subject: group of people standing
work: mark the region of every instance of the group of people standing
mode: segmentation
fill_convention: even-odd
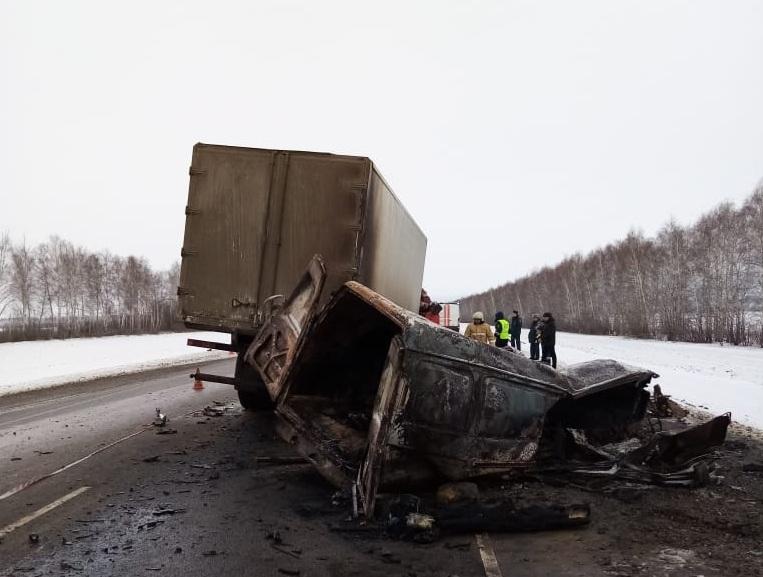
[[[475,312],[471,323],[466,327],[465,336],[474,340],[488,344],[494,343],[496,347],[503,348],[509,347],[514,350],[521,351],[521,341],[522,319],[518,311],[514,310],[511,316],[507,321],[502,311],[496,312],[494,317],[495,325],[494,331],[490,325],[484,322],[484,316],[482,312]],[[555,321],[551,313],[547,312],[540,316],[536,314],[532,314],[532,322],[529,328],[528,340],[530,344],[530,358],[550,364],[556,369],[557,359],[555,351],[555,340],[556,330]]]

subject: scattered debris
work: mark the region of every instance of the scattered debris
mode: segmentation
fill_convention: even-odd
[[[277,530],[273,530],[275,531],[271,531],[266,534],[266,539],[272,541],[277,544],[281,544],[282,542],[282,537],[279,531]]]
[[[148,463],[159,462],[160,460],[160,455],[155,455],[147,457],[146,457],[142,459],[143,462]]]
[[[294,576],[298,576],[301,574],[300,570],[296,569],[291,569],[278,567],[278,572],[285,575]]]
[[[164,508],[166,509],[161,509],[153,512],[152,514],[155,516],[159,516],[172,515],[180,513],[185,513],[187,509],[180,509]]]
[[[212,556],[216,556],[220,554],[222,554],[222,552],[219,552],[213,549],[212,550],[208,550],[201,553],[203,554],[201,555],[209,557]]]
[[[430,543],[438,539],[441,534],[469,534],[487,532],[508,532],[535,531],[572,528],[587,525],[590,521],[590,506],[586,503],[566,505],[541,503],[518,506],[510,499],[485,503],[479,502],[465,502],[435,507],[428,511],[424,510],[424,502],[414,495],[400,495],[391,502],[387,519],[387,534],[392,537],[422,543]]]
[[[177,434],[178,431],[176,429],[172,429],[166,428],[168,429],[161,429],[155,434],[160,435],[164,435]]]
[[[763,462],[751,462],[749,463],[744,463],[742,466],[742,472],[763,472]]]
[[[282,553],[297,559],[301,559],[300,555],[292,551],[290,551],[274,543],[271,543],[270,546],[275,550]]]
[[[43,455],[49,455],[54,453],[53,451],[49,451],[35,450],[34,453],[35,453],[42,456]]]
[[[137,530],[140,531],[145,529],[147,530],[155,528],[158,525],[164,523],[164,520],[152,520],[141,524],[137,526]]]
[[[225,409],[224,407],[216,406],[207,406],[202,410],[203,415],[213,417],[219,417],[224,415]]]
[[[153,421],[153,425],[159,427],[165,427],[168,422],[168,417],[164,414],[162,414],[160,408],[155,408],[156,415]]]
[[[31,533],[28,537],[30,543],[33,544],[38,544],[40,540],[40,538],[39,534],[35,533]]]

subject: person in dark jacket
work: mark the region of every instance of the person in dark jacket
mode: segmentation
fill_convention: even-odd
[[[514,310],[511,318],[510,323],[511,345],[517,350],[521,350],[521,341],[520,341],[522,326],[522,320],[519,315],[518,311]]]
[[[509,332],[510,323],[506,320],[502,311],[495,312],[495,343],[496,347],[503,348],[507,347],[511,336]]]
[[[550,363],[555,369],[557,366],[557,357],[555,351],[555,336],[556,332],[555,321],[551,313],[545,312],[542,317],[541,336],[542,356],[543,362]]]
[[[540,318],[537,314],[532,314],[532,321],[529,330],[528,338],[530,345],[530,360],[540,360],[540,353],[539,334],[538,327],[541,323]]]

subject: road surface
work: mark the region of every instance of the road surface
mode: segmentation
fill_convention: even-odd
[[[544,500],[591,503],[592,521],[588,528],[542,533],[444,537],[432,544],[422,545],[385,538],[377,528],[347,521],[351,506],[306,463],[266,463],[267,458],[294,457],[293,449],[274,434],[275,415],[242,411],[230,386],[207,383],[203,391],[193,391],[188,368],[171,369],[0,398],[0,577],[61,575],[178,576],[226,575],[395,576],[485,576],[527,577],[753,575],[763,575],[763,490],[758,473],[743,473],[741,461],[763,461],[760,441],[736,435],[728,449],[717,455],[721,484],[693,490],[646,487],[593,490],[526,480],[518,483],[481,485],[483,496],[508,497],[521,504]],[[203,365],[203,372],[231,375],[232,359]],[[151,425],[157,406],[171,419],[163,430]],[[219,416],[204,415],[206,406],[218,407]]]
[[[468,551],[439,545],[434,556],[409,544],[368,539],[363,532],[338,532],[330,527],[342,524],[349,510],[347,502],[332,504],[333,489],[306,464],[275,465],[258,464],[257,457],[294,456],[293,449],[275,437],[272,415],[247,413],[241,409],[231,386],[207,383],[203,391],[193,391],[188,367],[0,398],[0,495],[13,493],[0,499],[0,575],[150,575],[152,571],[186,577],[217,574],[250,575],[283,575],[295,570],[304,575],[483,575],[480,557],[471,543]],[[166,428],[178,433],[161,435],[151,424],[158,406],[170,419]],[[235,363],[230,359],[202,366],[204,372],[231,375]],[[205,416],[201,410],[216,403],[224,409],[222,417]],[[29,484],[74,462],[62,472]]]

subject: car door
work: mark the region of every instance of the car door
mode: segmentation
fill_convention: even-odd
[[[247,351],[244,358],[245,362],[256,368],[264,381],[271,399],[276,402],[282,388],[282,377],[289,365],[300,336],[317,311],[326,276],[325,263],[320,255],[315,255],[309,264],[306,271],[289,297],[281,307],[273,311],[263,324]]]

